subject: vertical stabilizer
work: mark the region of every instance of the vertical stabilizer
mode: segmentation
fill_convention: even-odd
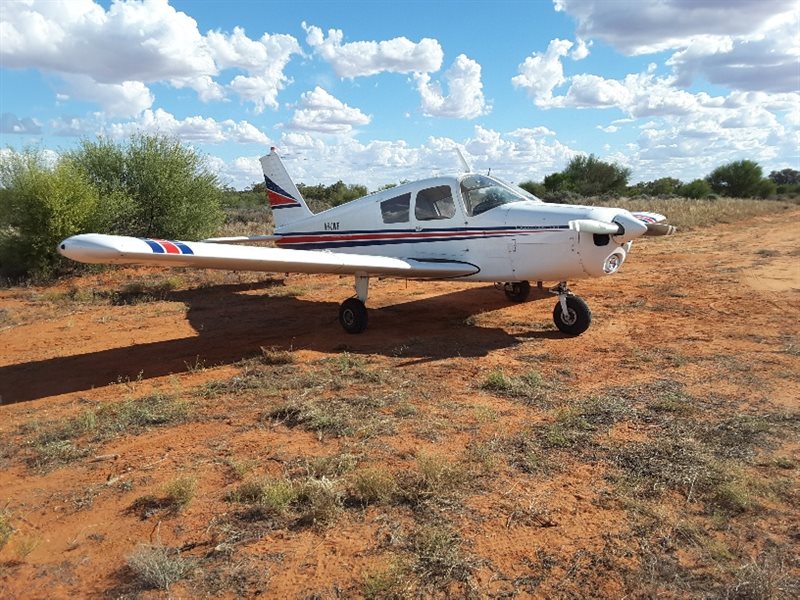
[[[294,183],[291,179],[274,147],[270,153],[260,159],[265,179],[268,201],[273,211],[273,216],[276,228],[279,229],[296,221],[312,216],[312,214]]]

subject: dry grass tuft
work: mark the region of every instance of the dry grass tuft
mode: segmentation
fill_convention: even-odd
[[[376,504],[382,504],[391,500],[397,492],[397,483],[392,473],[388,469],[378,467],[365,469],[356,472],[351,479],[349,487],[349,495],[351,499],[363,505]]]
[[[361,589],[365,600],[404,600],[413,596],[415,586],[412,577],[411,567],[403,561],[393,560],[387,567],[370,572],[365,576]]]
[[[440,525],[420,524],[413,533],[410,540],[409,547],[415,558],[413,569],[425,583],[436,584],[452,580],[461,581],[466,581],[475,567],[474,561],[465,555],[462,549],[462,539],[457,533],[448,527]]]
[[[197,483],[196,478],[189,476],[182,476],[166,484],[163,489],[164,498],[164,502],[169,510],[173,512],[177,512],[185,508],[191,501],[194,497],[196,491]]]
[[[127,559],[127,564],[134,576],[136,584],[145,589],[154,589],[169,590],[171,585],[189,576],[195,568],[193,561],[182,558],[178,550],[170,548],[160,545],[139,545]]]
[[[105,441],[121,435],[137,434],[151,427],[172,425],[186,421],[190,415],[189,404],[172,396],[154,394],[146,397],[102,405],[95,410],[87,410],[70,419],[28,423],[20,432],[24,434],[37,434],[26,443],[31,452],[27,459],[28,465],[37,469],[48,470],[84,457],[91,451],[91,444]]]

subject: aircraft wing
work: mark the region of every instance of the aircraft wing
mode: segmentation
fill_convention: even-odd
[[[477,273],[480,269],[473,264],[455,261],[445,261],[339,253],[315,250],[300,250],[227,244],[223,243],[169,241],[90,233],[73,236],[59,243],[58,251],[66,257],[79,262],[101,264],[129,264],[276,272],[353,274],[369,276],[392,276],[404,278],[440,278],[465,276]]]

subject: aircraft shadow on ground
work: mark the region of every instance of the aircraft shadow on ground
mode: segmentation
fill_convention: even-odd
[[[463,289],[433,297],[411,300],[370,310],[370,329],[359,335],[348,335],[338,325],[338,302],[314,301],[251,292],[275,287],[275,280],[257,284],[224,285],[169,294],[166,300],[184,302],[188,307],[187,317],[197,336],[153,342],[0,367],[0,404],[13,404],[66,393],[83,391],[113,383],[152,378],[186,371],[199,366],[209,367],[230,364],[259,354],[262,347],[284,349],[383,355],[407,358],[409,363],[455,357],[483,356],[494,350],[511,347],[526,339],[563,337],[558,331],[537,331],[514,337],[502,329],[467,325],[466,321],[471,316],[509,306],[503,293],[486,286]],[[539,300],[553,296],[534,289],[531,296],[536,306],[531,306],[531,313],[543,310]]]

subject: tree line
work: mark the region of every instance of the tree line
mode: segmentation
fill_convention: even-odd
[[[630,169],[600,160],[594,155],[580,155],[573,158],[564,170],[546,176],[542,182],[525,181],[519,186],[545,200],[558,201],[569,200],[573,195],[578,197],[613,195],[638,196],[674,196],[701,199],[714,195],[738,198],[769,198],[781,194],[795,195],[800,193],[800,172],[789,168],[778,171],[772,171],[766,178],[760,165],[752,160],[734,161],[716,168],[704,178],[685,183],[678,179],[670,177],[629,185]]]
[[[38,276],[43,278],[77,266],[63,261],[56,251],[56,243],[71,235],[90,231],[139,237],[193,240],[216,234],[228,214],[241,209],[266,211],[265,186],[262,181],[241,192],[223,186],[200,153],[172,138],[159,135],[135,135],[122,143],[105,139],[83,140],[76,149],[62,154],[50,162],[42,151],[34,148],[0,153],[0,277]],[[800,172],[791,168],[773,172],[764,178],[760,165],[746,159],[718,167],[705,178],[685,183],[670,177],[629,185],[630,169],[599,160],[595,155],[574,157],[564,170],[547,176],[542,182],[525,181],[520,186],[547,201],[567,201],[588,196],[633,195],[673,195],[699,199],[714,194],[737,197],[770,197],[779,194],[800,194]],[[369,193],[364,185],[345,184],[341,180],[331,185],[297,185],[314,212],[348,202]]]

